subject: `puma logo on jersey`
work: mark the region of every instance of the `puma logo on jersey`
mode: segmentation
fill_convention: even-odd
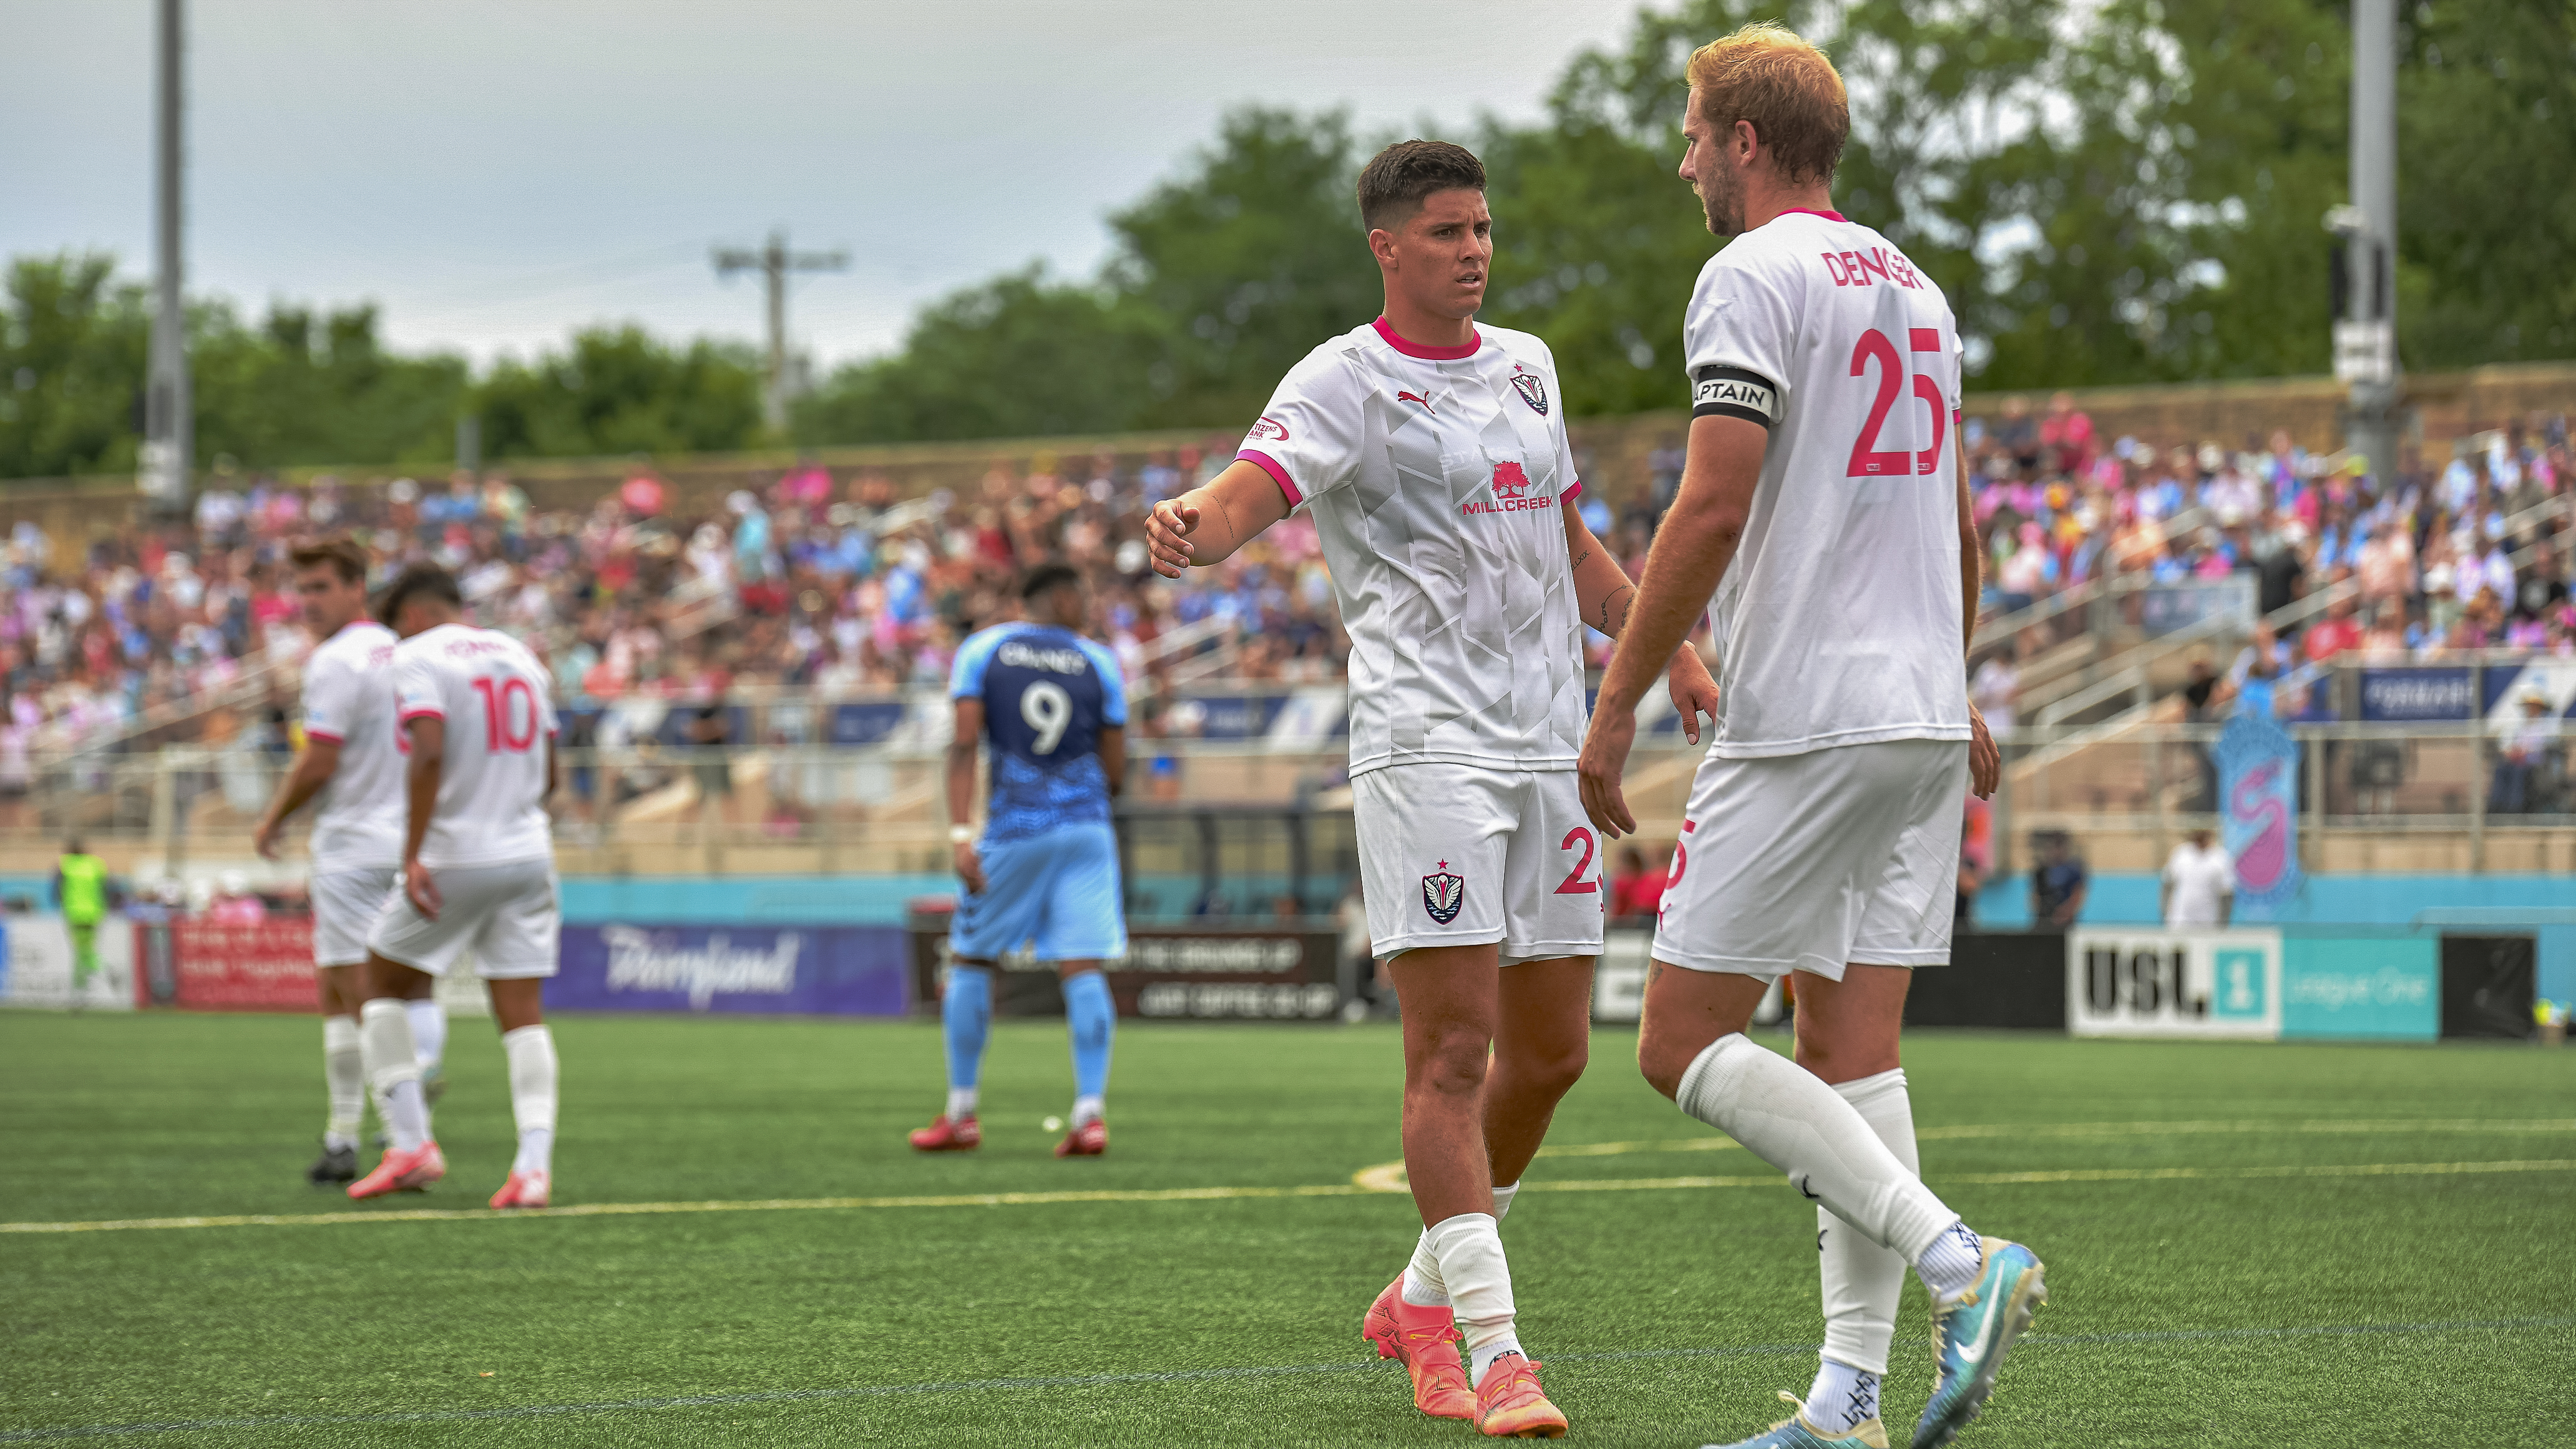
[[[1407,401],[1418,403],[1429,413],[1433,411],[1431,402],[1426,398],[1409,391],[1399,391],[1396,395],[1396,400],[1400,402]]]

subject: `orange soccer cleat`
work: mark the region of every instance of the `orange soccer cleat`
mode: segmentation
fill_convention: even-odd
[[[1054,1150],[1056,1157],[1094,1156],[1104,1155],[1106,1149],[1107,1133],[1104,1119],[1096,1118],[1072,1128]]]
[[[1459,1338],[1450,1309],[1409,1304],[1402,1298],[1402,1273],[1371,1304],[1363,1319],[1363,1337],[1375,1345],[1381,1357],[1398,1359],[1409,1370],[1417,1409],[1430,1417],[1469,1420],[1477,1418],[1477,1403],[1457,1348]]]
[[[1491,1437],[1558,1438],[1565,1434],[1569,1425],[1565,1416],[1545,1395],[1536,1372],[1542,1365],[1519,1354],[1505,1354],[1490,1365],[1476,1391],[1477,1424],[1482,1433]]]
[[[504,1185],[488,1201],[492,1209],[543,1208],[550,1204],[550,1174],[545,1171],[524,1172],[513,1170]]]
[[[361,1200],[404,1191],[423,1191],[446,1173],[443,1157],[436,1143],[430,1140],[410,1153],[388,1148],[375,1169],[349,1186],[347,1191],[349,1198]]]
[[[942,1114],[926,1128],[914,1130],[909,1135],[910,1146],[917,1151],[938,1152],[972,1150],[980,1144],[980,1129],[977,1119],[972,1116],[953,1120]]]

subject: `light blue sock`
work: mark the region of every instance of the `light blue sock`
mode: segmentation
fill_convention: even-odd
[[[984,969],[952,967],[941,1007],[951,1092],[971,1094],[965,1100],[970,1103],[979,1082],[981,1058],[987,1044],[992,1006],[992,973]]]
[[[1062,983],[1072,1047],[1078,1101],[1093,1102],[1103,1097],[1109,1072],[1114,1025],[1114,1004],[1103,974],[1090,970]]]

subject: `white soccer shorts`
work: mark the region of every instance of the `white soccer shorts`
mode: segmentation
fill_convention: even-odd
[[[474,951],[476,975],[486,980],[552,977],[558,970],[560,923],[556,874],[551,859],[538,858],[489,866],[439,868],[431,872],[442,901],[436,919],[422,916],[404,891],[396,890],[384,906],[367,943],[370,949],[388,960],[442,977],[464,950]]]
[[[1600,954],[1605,905],[1599,844],[1582,810],[1574,771],[1500,771],[1447,763],[1412,763],[1367,771],[1352,780],[1357,841],[1373,954],[1381,959],[1416,948],[1500,943],[1504,963]]]
[[[399,871],[390,867],[332,871],[311,877],[309,892],[314,921],[313,940],[314,960],[317,967],[337,967],[362,964],[368,957],[367,935],[381,914],[399,879]]]
[[[1899,739],[1768,758],[1704,760],[1697,772],[1652,948],[1652,958],[1677,967],[1775,977],[1796,969],[1840,981],[1846,964],[1927,966],[1948,964],[1969,759],[1965,741]]]

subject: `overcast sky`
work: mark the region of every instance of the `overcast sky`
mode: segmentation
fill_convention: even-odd
[[[893,346],[919,303],[1034,258],[1085,275],[1106,253],[1104,216],[1180,163],[1231,106],[1351,107],[1364,129],[1533,114],[1573,53],[1623,37],[1636,0],[1560,0],[1514,5],[1307,0],[1302,3],[788,3],[190,0],[188,285],[261,310],[272,297],[328,304],[375,298],[396,345],[527,354],[587,322],[635,319],[662,333],[757,339],[763,324],[755,279],[716,280],[706,250],[787,228],[797,248],[848,248],[851,270],[802,280],[791,295],[791,334],[826,364]],[[0,0],[0,255],[110,248],[138,280],[150,268],[153,0]]]

